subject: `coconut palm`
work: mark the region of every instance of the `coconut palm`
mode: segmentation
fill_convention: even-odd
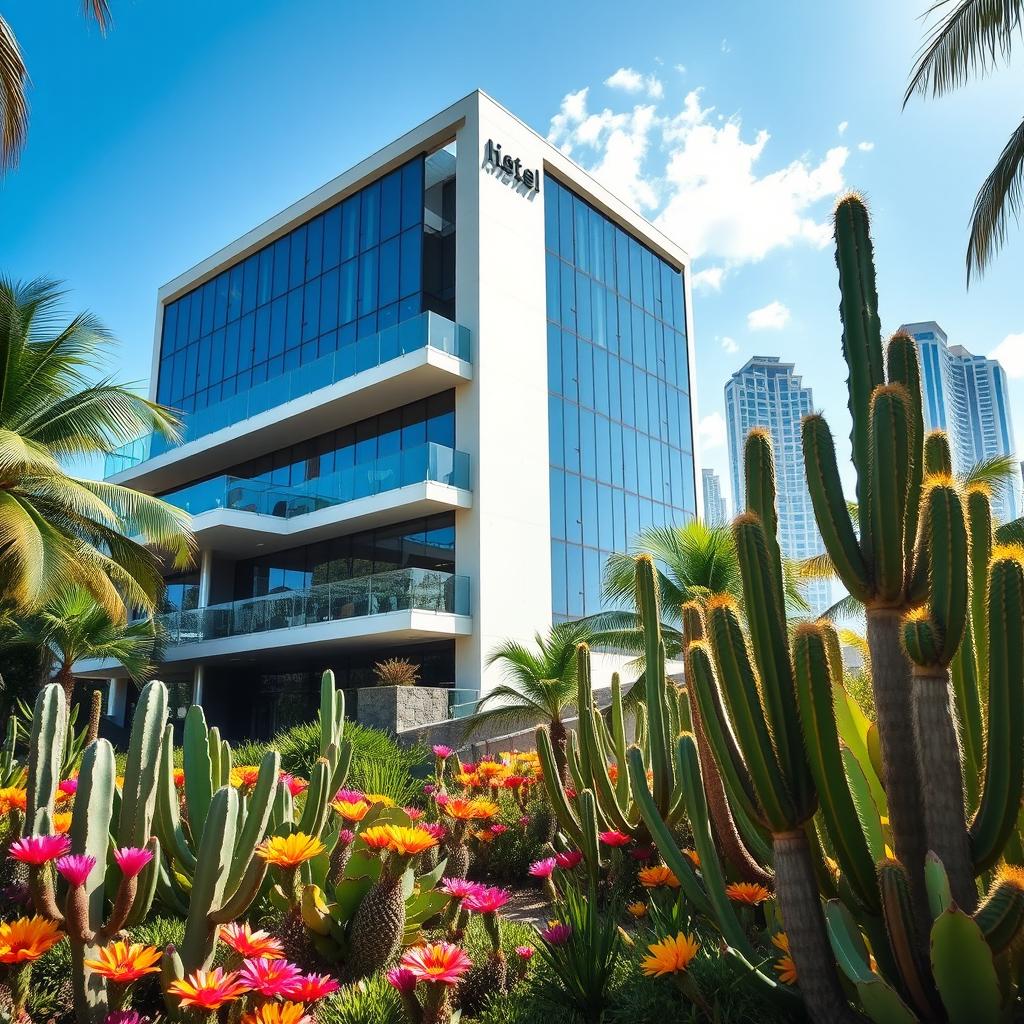
[[[129,607],[153,611],[163,590],[159,548],[179,567],[188,564],[192,553],[187,514],[159,500],[125,487],[69,475],[62,464],[70,460],[98,456],[148,430],[173,437],[176,421],[168,411],[108,378],[90,380],[91,371],[107,356],[112,337],[95,317],[85,312],[66,320],[61,308],[62,291],[56,282],[41,279],[22,284],[0,277],[0,611],[24,617],[76,586],[88,591],[115,621],[124,621]]]
[[[115,621],[85,589],[72,587],[59,595],[37,613],[25,619],[8,620],[3,631],[7,642],[39,651],[48,680],[60,683],[71,705],[75,682],[73,667],[76,662],[90,658],[114,661],[123,667],[131,679],[140,682],[152,675],[162,650],[162,632],[152,617],[127,622]]]
[[[28,72],[16,38],[9,24],[0,15],[0,173],[16,164],[27,135],[28,123],[28,104],[26,94]],[[82,0],[81,6],[86,17],[96,22],[101,32],[105,32],[111,21],[108,0]]]
[[[467,738],[486,724],[497,724],[511,731],[541,721],[549,731],[559,772],[564,779],[566,766],[566,712],[575,708],[577,700],[576,657],[577,646],[590,640],[590,629],[582,622],[567,622],[553,625],[546,634],[535,633],[533,649],[515,640],[505,640],[489,656],[488,665],[501,664],[507,681],[490,690],[478,703],[473,719],[466,732]]]
[[[914,94],[941,96],[962,85],[975,74],[984,76],[999,63],[1009,61],[1014,41],[1024,26],[1024,0],[937,0],[926,10],[924,18],[935,18],[920,49],[904,99],[904,107]],[[982,274],[1006,240],[1010,219],[1018,220],[1024,209],[1024,124],[1023,120],[1013,131],[975,199],[966,259],[968,284],[973,273]]]

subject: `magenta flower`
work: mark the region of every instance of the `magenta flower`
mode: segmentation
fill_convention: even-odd
[[[541,938],[550,946],[560,946],[565,944],[569,939],[572,933],[572,927],[564,923],[560,923],[551,926],[540,933]]]
[[[250,989],[268,998],[291,997],[294,986],[302,980],[301,971],[297,966],[285,960],[260,957],[244,960],[238,979]]]
[[[115,851],[114,858],[123,875],[129,879],[137,877],[153,858],[153,852],[147,848],[124,847]]]
[[[432,749],[435,756],[441,759],[446,759],[452,755],[454,751],[451,747],[441,744],[436,744]]]
[[[365,800],[365,795],[360,791],[344,789],[339,789],[333,798],[333,802],[350,803],[357,803]]]
[[[555,857],[550,857],[533,862],[529,868],[529,874],[534,877],[541,878],[550,878],[557,864]]]
[[[61,780],[58,784],[58,790],[66,796],[70,797],[76,794],[78,786],[78,778],[68,778]]]
[[[328,975],[307,974],[300,977],[288,993],[288,997],[292,1000],[303,1003],[313,1002],[332,994],[339,989],[339,983]]]
[[[447,805],[450,799],[446,793],[442,792],[435,795],[435,801],[439,806],[443,807]]]
[[[337,841],[343,847],[351,845],[355,838],[355,834],[352,830],[346,829],[339,830]]]
[[[26,836],[13,843],[10,848],[9,855],[11,859],[34,866],[40,866],[68,853],[72,844],[67,835]]]
[[[468,910],[479,913],[497,913],[508,901],[511,894],[506,890],[496,887],[482,887],[475,892],[467,896],[463,904]]]
[[[403,967],[397,967],[388,971],[386,975],[387,981],[400,993],[404,995],[410,995],[414,990],[418,980],[410,969]]]
[[[521,828],[525,828],[529,825],[531,820],[528,815],[522,815],[518,820],[518,824]]]
[[[499,836],[508,831],[508,826],[500,823],[489,826],[490,831],[496,836]]]
[[[417,822],[424,817],[424,811],[414,807],[405,807],[403,809],[413,823]]]
[[[55,865],[57,870],[67,881],[72,887],[83,886],[96,863],[96,858],[90,855],[79,854],[75,855],[68,854],[58,858]]]
[[[428,782],[423,785],[423,793],[428,796],[433,794],[436,790],[437,787],[433,784]]]
[[[582,852],[577,850],[572,850],[555,854],[555,859],[557,867],[564,870],[572,870],[580,864],[583,858]]]
[[[636,861],[645,862],[651,860],[655,854],[655,848],[648,846],[643,847],[638,847],[629,851],[630,857]]]
[[[630,843],[631,837],[617,830],[611,830],[599,833],[599,839],[606,845],[615,848],[622,847]]]
[[[523,961],[528,961],[535,955],[535,949],[533,946],[523,945],[515,948],[516,955]]]
[[[438,823],[422,823],[419,827],[426,831],[436,839],[440,841],[446,837],[447,831],[444,826]]]
[[[460,901],[467,899],[486,887],[481,884],[464,879],[452,878],[445,878],[441,887],[444,892],[455,899]]]
[[[142,1024],[146,1020],[136,1011],[130,1010],[110,1011],[104,1019],[104,1024]]]

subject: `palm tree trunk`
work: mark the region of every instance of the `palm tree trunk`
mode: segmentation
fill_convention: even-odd
[[[912,702],[915,732],[921,778],[928,781],[922,791],[928,846],[941,860],[949,878],[952,895],[958,906],[969,915],[976,909],[978,895],[971,856],[964,806],[964,787],[960,744],[952,715],[948,669],[923,669],[915,666],[912,683]]]
[[[908,872],[911,894],[920,935],[926,937],[931,933],[923,871],[927,847],[920,778],[913,724],[911,664],[904,651],[901,638],[901,609],[868,607],[867,612],[867,637],[870,651],[872,681],[883,770],[882,782],[885,789],[895,853]]]
[[[560,719],[556,718],[549,723],[549,734],[551,739],[556,767],[563,787],[567,782],[567,755],[566,751],[567,741],[567,732],[564,724]]]
[[[75,686],[75,678],[72,672],[72,663],[68,661],[63,661],[54,682],[59,684],[63,688],[69,712],[72,704]]]
[[[858,1018],[851,1009],[840,985],[822,910],[820,897],[806,834],[801,828],[790,832],[774,834],[773,845],[777,900],[797,973],[797,983],[811,1019],[816,1024],[855,1024]]]

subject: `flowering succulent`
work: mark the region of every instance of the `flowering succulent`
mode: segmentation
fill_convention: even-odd
[[[339,989],[339,983],[328,975],[319,975],[311,973],[301,976],[291,988],[290,997],[298,1002],[305,1003],[313,1002],[332,994]]]
[[[320,839],[298,832],[288,836],[273,836],[264,841],[256,850],[257,855],[273,865],[284,868],[294,868],[324,852],[326,848]]]
[[[454,751],[451,747],[441,744],[437,744],[432,747],[432,750],[435,756],[441,759],[446,759],[452,755]]]
[[[46,953],[64,937],[56,923],[37,915],[30,918],[26,917],[9,922],[0,922],[0,964],[15,964],[35,961]]]
[[[737,882],[726,885],[726,894],[731,901],[752,906],[757,906],[771,898],[771,892],[765,887],[756,883]]]
[[[297,777],[285,772],[281,772],[279,779],[280,783],[287,788],[292,797],[294,798],[302,794],[307,789],[309,784],[307,780]]]
[[[129,879],[138,876],[153,858],[154,854],[150,849],[133,847],[124,847],[115,851],[113,856],[124,877]]]
[[[275,1002],[267,1002],[241,1015],[241,1024],[312,1024],[312,1019],[306,1012],[306,1007],[300,1002],[286,1001],[281,1003]]]
[[[648,912],[648,907],[646,903],[641,901],[635,901],[626,905],[627,912],[635,919],[640,919],[646,916]]]
[[[599,837],[602,843],[613,848],[619,848],[627,845],[631,842],[631,837],[617,830],[611,830],[599,833]]]
[[[147,1019],[142,1017],[137,1011],[131,1010],[120,1010],[109,1012],[104,1019],[103,1024],[146,1024]]]
[[[11,859],[33,866],[40,866],[66,854],[70,851],[70,839],[65,835],[47,835],[43,836],[29,836],[18,840],[11,844],[9,854]]]
[[[536,951],[533,946],[525,945],[520,945],[515,948],[515,953],[522,961],[529,961],[534,956]]]
[[[246,922],[233,922],[220,927],[219,936],[235,953],[244,958],[282,959],[285,955],[280,940],[261,930],[252,930]]]
[[[575,868],[582,862],[583,856],[582,852],[577,850],[571,850],[555,854],[555,861],[558,868],[565,870],[570,870]]]
[[[0,789],[0,813],[6,814],[13,810],[17,810],[25,812],[27,808],[27,789],[20,787],[5,787]]]
[[[481,883],[473,882],[466,879],[456,878],[445,878],[442,883],[441,888],[446,894],[459,901],[464,900],[477,893],[480,889],[485,888]]]
[[[116,940],[98,950],[97,958],[84,960],[85,966],[110,981],[122,984],[128,984],[148,974],[159,973],[160,965],[161,951],[152,946]]]
[[[778,932],[771,937],[772,944],[784,954],[774,962],[773,966],[783,984],[790,985],[796,985],[798,978],[795,963],[790,952],[788,935],[784,932]]]
[[[401,959],[400,966],[411,972],[417,981],[453,986],[457,984],[472,966],[471,958],[458,946],[444,941],[436,943],[430,943],[409,949]]]
[[[494,836],[499,836],[508,831],[508,826],[500,823],[492,824],[489,829]]]
[[[699,944],[694,936],[680,932],[675,936],[666,938],[648,946],[649,955],[643,960],[641,966],[645,975],[653,977],[675,974],[685,971],[699,950]]]
[[[65,799],[72,797],[76,794],[78,787],[78,779],[74,777],[70,777],[62,780],[58,783],[57,790],[60,795]]]
[[[335,800],[332,804],[332,808],[347,822],[357,822],[362,821],[371,808],[370,803],[365,800],[361,799],[356,801],[340,800]]]
[[[568,941],[572,934],[572,929],[571,925],[560,922],[554,922],[547,928],[540,932],[540,937],[550,946],[559,946],[563,945]]]
[[[415,974],[409,969],[405,967],[397,967],[388,971],[386,975],[387,981],[399,992],[404,995],[410,995],[414,990],[418,980]]]
[[[96,858],[90,855],[80,854],[67,854],[56,859],[55,867],[64,879],[73,887],[85,885],[89,875],[96,864]]]
[[[301,979],[301,971],[297,966],[283,959],[272,959],[264,957],[257,957],[245,960],[239,973],[239,980],[249,989],[267,998],[290,997],[295,984]]]
[[[507,890],[496,887],[481,886],[465,898],[463,905],[470,911],[485,914],[493,914],[500,910],[508,901],[511,895]]]
[[[447,831],[445,827],[438,823],[423,823],[420,827],[426,831],[436,839],[439,841],[444,839],[447,835]]]
[[[662,887],[679,888],[680,884],[674,873],[667,867],[663,865],[655,865],[638,871],[638,879],[645,888],[655,888]]]
[[[339,789],[335,794],[333,798],[333,802],[351,803],[368,802],[362,791],[345,789]]]
[[[531,863],[528,872],[531,876],[539,878],[550,878],[557,864],[556,857],[549,857]]]
[[[210,970],[198,970],[184,979],[171,982],[167,988],[167,993],[177,998],[182,1009],[192,1008],[213,1012],[248,991],[247,986],[239,980],[238,972],[225,972],[221,967]]]
[[[69,833],[72,821],[72,814],[69,812],[56,812],[52,818],[52,822],[54,833],[61,835],[65,835]]]

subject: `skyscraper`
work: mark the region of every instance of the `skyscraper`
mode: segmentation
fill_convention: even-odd
[[[801,444],[801,419],[813,410],[812,390],[804,386],[792,363],[783,363],[775,356],[756,356],[747,362],[725,385],[725,395],[733,496],[737,510],[745,506],[743,475],[743,450],[746,437],[752,428],[762,427],[770,430],[775,454],[779,521],[779,541],[783,554],[792,559],[802,559],[822,552],[824,548],[818,532],[804,473]],[[831,585],[826,581],[809,584],[807,598],[813,610],[821,613],[831,602]]]
[[[702,468],[702,475],[704,519],[708,526],[723,525],[729,517],[725,498],[722,491],[720,476],[709,468]]]
[[[961,345],[949,346],[946,334],[936,322],[904,324],[901,329],[911,334],[917,342],[921,358],[925,423],[928,430],[943,429],[949,433],[956,471],[966,472],[982,461],[996,456],[1016,454],[1006,373],[998,361],[973,354]],[[1020,515],[1019,483],[1015,479],[1007,482],[993,500],[993,511],[998,520],[1006,522]]]

